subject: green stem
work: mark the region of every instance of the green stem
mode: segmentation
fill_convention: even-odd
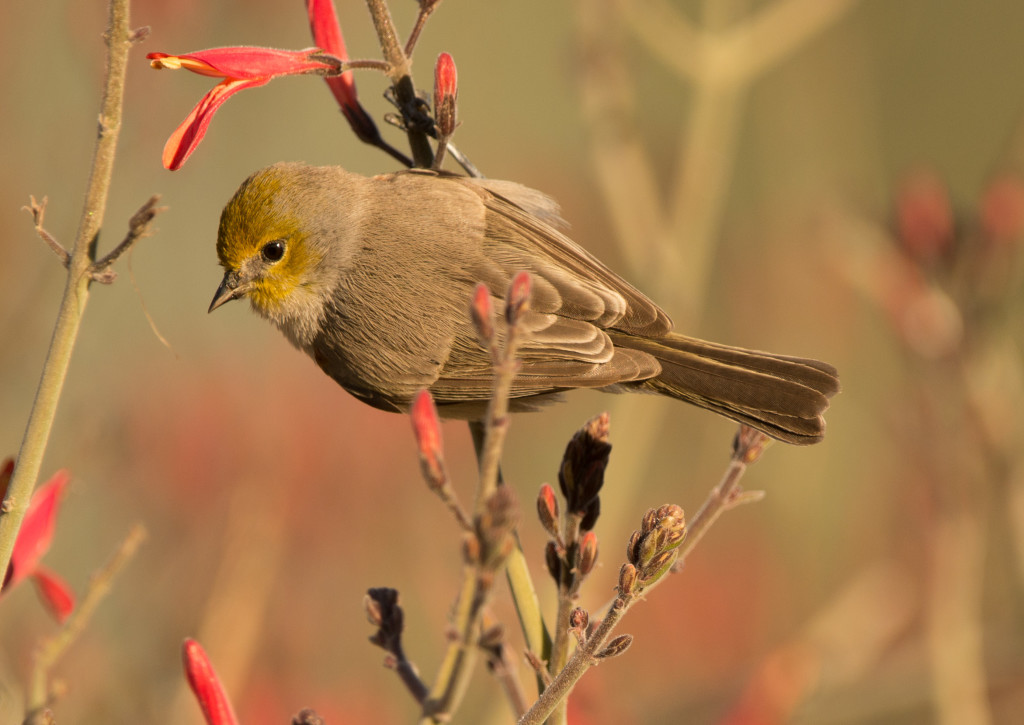
[[[516,545],[506,561],[506,575],[527,648],[541,659],[546,660],[551,656],[552,640],[544,621],[539,600],[519,538],[518,530],[514,533]],[[482,422],[476,421],[469,424],[478,461],[482,456],[486,433]],[[503,485],[503,479],[499,466],[497,477],[499,485]]]
[[[35,655],[27,709],[29,716],[26,721],[33,724],[47,706],[49,673],[67,650],[79,637],[99,604],[109,591],[115,578],[134,555],[147,534],[142,524],[135,524],[107,562],[92,576],[86,593],[59,633],[42,643]]]
[[[12,478],[0,514],[0,572],[6,571],[18,533],[38,477],[87,299],[92,262],[95,258],[95,245],[104,216],[121,122],[128,52],[133,42],[133,36],[129,28],[128,0],[111,0],[109,8],[109,24],[105,37],[107,48],[107,72],[99,125],[99,132],[82,216],[71,255],[66,286],[51,342]]]
[[[558,674],[565,666],[568,660],[571,640],[568,627],[570,614],[574,607],[580,583],[578,572],[574,566],[578,553],[581,516],[566,510],[563,519],[563,538],[566,549],[566,561],[572,569],[566,578],[559,582],[559,589],[557,613],[554,623],[555,632],[553,648],[547,670],[554,676]],[[559,702],[548,721],[550,725],[564,725],[567,721],[567,697]]]

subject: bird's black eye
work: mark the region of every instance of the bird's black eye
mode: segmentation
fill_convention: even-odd
[[[281,260],[284,254],[285,248],[284,242],[280,240],[274,240],[264,245],[261,250],[261,254],[264,260],[272,263]]]

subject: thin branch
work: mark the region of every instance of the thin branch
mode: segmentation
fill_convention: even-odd
[[[37,480],[87,299],[91,277],[88,271],[95,256],[94,246],[103,221],[122,116],[124,88],[129,49],[146,33],[129,29],[128,0],[110,0],[109,21],[105,37],[107,48],[106,76],[95,151],[83,211],[68,266],[68,277],[54,332],[14,471],[0,512],[0,572],[7,569],[15,541]]]
[[[518,725],[540,725],[568,695],[578,681],[592,665],[598,661],[595,655],[607,640],[629,607],[637,601],[637,597],[627,597],[619,596],[612,603],[600,624],[583,645],[577,648],[565,666],[559,672],[523,717],[519,719]]]
[[[430,168],[434,157],[425,129],[429,125],[420,108],[421,101],[417,97],[411,75],[411,63],[398,41],[394,24],[386,0],[366,0],[369,11],[378,36],[384,57],[389,65],[388,74],[391,81],[398,107],[402,115],[414,162],[417,167]]]
[[[404,629],[404,612],[398,604],[399,591],[388,588],[375,588],[368,591],[364,604],[368,618],[372,624],[378,627],[378,631],[369,638],[371,642],[385,650],[389,655],[385,662],[386,666],[394,670],[418,704],[424,704],[429,693],[427,686],[419,676],[417,669],[406,656],[402,643],[402,636]]]
[[[154,195],[133,215],[129,222],[129,229],[123,240],[112,250],[106,255],[92,264],[90,273],[93,280],[106,284],[112,283],[116,277],[116,273],[110,268],[112,264],[133,246],[140,239],[150,235],[149,227],[152,221],[158,213],[166,211],[167,207],[155,207],[159,200],[159,195]]]
[[[731,31],[722,38],[723,43],[734,48],[743,48],[742,52],[725,51],[740,59],[735,72],[741,77],[747,79],[763,75],[841,19],[857,4],[860,0],[831,0],[825,3],[818,0],[780,0],[754,15]]]
[[[392,66],[386,61],[375,59],[356,59],[352,60],[339,61],[339,75],[352,70],[376,70],[389,75]]]
[[[514,379],[519,367],[516,356],[520,342],[521,328],[516,322],[511,322],[507,327],[504,346],[498,354],[495,348],[491,353],[497,357],[494,366],[495,375],[492,394],[484,422],[484,438],[479,457],[479,470],[480,480],[477,493],[476,506],[478,514],[487,500],[498,487],[500,459],[509,424],[509,399]]]
[[[507,644],[505,640],[503,628],[499,625],[495,625],[486,628],[479,645],[486,655],[488,668],[498,681],[506,695],[515,716],[518,720],[527,710],[529,704],[527,701],[517,674],[515,664],[510,661]]]
[[[526,558],[516,532],[516,546],[507,558],[505,565],[506,576],[527,648],[536,657],[549,658],[552,647],[552,639],[544,620],[539,598],[535,589]],[[469,424],[478,463],[482,454],[485,435],[485,426],[477,420]],[[498,472],[499,485],[503,484],[500,466]]]
[[[467,175],[476,178],[483,178],[483,174],[479,170],[468,158],[468,157],[450,142],[447,145],[447,151],[463,169]]]
[[[420,0],[420,9],[416,21],[405,46],[405,56],[411,59],[416,44],[428,18],[440,4],[441,0]]]
[[[681,568],[687,555],[693,550],[721,514],[730,509],[743,504],[758,500],[764,496],[761,492],[743,492],[739,486],[739,482],[749,465],[758,459],[771,440],[762,433],[741,424],[734,442],[734,450],[729,464],[721,480],[710,493],[698,512],[688,523],[686,539],[679,548],[679,553],[674,570]]]
[[[44,197],[41,202],[37,202],[34,196],[30,196],[30,204],[21,208],[27,211],[32,215],[34,227],[36,232],[39,236],[59,258],[66,270],[69,266],[71,254],[61,245],[57,239],[44,228],[44,221],[45,209],[48,202],[47,197]]]
[[[32,725],[46,720],[39,720],[49,703],[47,684],[50,672],[67,650],[79,637],[99,604],[108,593],[115,578],[135,554],[139,546],[146,537],[146,529],[140,524],[136,524],[104,565],[92,575],[88,588],[79,605],[57,635],[41,643],[35,655],[29,694],[27,724]]]

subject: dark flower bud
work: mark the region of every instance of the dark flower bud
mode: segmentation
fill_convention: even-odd
[[[604,481],[604,472],[608,463],[611,447],[608,442],[609,428],[609,418],[607,413],[603,413],[584,425],[572,438],[566,448],[559,474],[559,482],[562,492],[566,499],[568,509],[575,514],[587,518],[591,528],[599,508],[590,508],[600,491]]]
[[[613,638],[607,646],[595,654],[595,658],[600,659],[606,659],[618,656],[624,653],[631,645],[633,640],[633,636],[628,634],[624,634]]]
[[[618,582],[618,591],[620,596],[628,596],[633,593],[637,578],[637,572],[634,564],[626,563],[621,567]]]
[[[562,563],[557,544],[553,541],[548,541],[545,550],[545,563],[549,573],[556,583],[560,583],[561,579]]]
[[[569,621],[569,627],[574,630],[584,632],[588,625],[589,619],[589,615],[587,611],[580,607],[576,607],[570,612]]]

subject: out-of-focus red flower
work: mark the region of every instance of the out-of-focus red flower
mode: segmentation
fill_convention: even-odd
[[[898,240],[907,252],[915,261],[930,263],[937,261],[952,250],[955,233],[955,221],[947,186],[936,173],[926,170],[919,170],[908,175],[902,182],[896,197],[896,223]]]
[[[316,48],[295,51],[253,47],[229,47],[205,50],[183,55],[171,55],[163,53],[151,53],[147,55],[152,67],[158,69],[185,69],[201,75],[225,79],[206,94],[168,139],[163,151],[162,161],[165,167],[172,170],[180,168],[202,140],[217,109],[232,95],[243,89],[263,86],[276,77],[291,75],[317,74],[324,75],[338,73],[340,60]]]
[[[1004,173],[993,180],[986,189],[982,198],[980,208],[981,225],[987,237],[998,244],[1006,244],[1019,239],[1024,231],[1024,179],[1014,173]]]
[[[238,721],[232,706],[208,657],[200,644],[193,639],[185,639],[182,650],[184,669],[188,683],[198,701],[208,725],[237,725]]]
[[[33,574],[32,578],[40,597],[55,619],[60,623],[64,623],[74,610],[75,602],[74,594],[65,581],[53,572],[40,566]]]
[[[39,562],[50,547],[55,529],[57,512],[65,488],[71,479],[68,471],[60,470],[48,481],[37,489],[31,500],[12,552],[11,560],[5,575],[1,591],[5,593],[30,576],[35,582],[39,593],[47,607],[59,621],[63,622],[70,614],[74,606],[74,596],[69,587],[53,573],[40,567]],[[0,470],[0,495],[4,495],[14,467],[13,459],[8,459]]]

